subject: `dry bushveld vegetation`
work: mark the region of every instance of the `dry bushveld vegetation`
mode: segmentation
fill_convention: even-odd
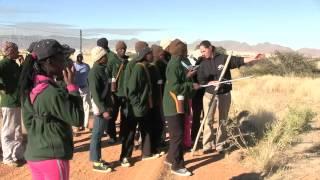
[[[269,178],[279,173],[283,175],[280,179],[286,178],[286,173],[287,165],[295,161],[294,157],[288,158],[288,152],[294,146],[300,142],[300,135],[308,133],[311,128],[311,123],[320,121],[320,94],[316,87],[320,87],[320,79],[314,70],[312,65],[296,61],[304,60],[303,57],[297,54],[284,54],[278,53],[266,62],[256,65],[251,69],[245,68],[233,71],[234,78],[240,75],[256,75],[255,78],[234,83],[232,94],[232,106],[230,112],[230,117],[236,116],[237,112],[245,110],[251,112],[245,119],[254,125],[256,130],[255,145],[248,148],[245,152],[247,156],[244,161],[256,171]],[[276,70],[272,69],[269,71],[266,70],[276,64],[281,67]],[[290,62],[282,63],[285,59]]]

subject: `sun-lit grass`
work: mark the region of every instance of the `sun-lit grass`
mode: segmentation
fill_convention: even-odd
[[[232,106],[230,112],[230,116],[236,115],[232,112],[238,112],[244,110],[248,110],[252,114],[248,117],[258,130],[261,137],[257,142],[256,146],[250,149],[248,152],[249,157],[254,160],[253,166],[260,171],[268,173],[276,169],[283,168],[286,163],[285,150],[290,147],[290,144],[296,141],[299,133],[303,132],[310,119],[319,120],[320,108],[320,93],[316,90],[320,85],[320,78],[302,78],[290,76],[286,77],[268,75],[238,82],[233,84],[232,99]],[[236,69],[233,73],[234,77],[240,76]],[[315,113],[319,114],[314,117]]]

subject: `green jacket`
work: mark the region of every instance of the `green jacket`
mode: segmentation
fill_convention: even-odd
[[[91,95],[92,98],[94,102],[97,106],[99,110],[99,112],[103,113],[104,112],[110,112],[112,108],[112,104],[110,92],[110,88],[108,88],[108,76],[106,72],[105,73],[106,65],[104,64],[94,63],[92,68],[89,73],[88,78],[89,88]]]
[[[137,62],[135,59],[131,59],[133,60],[129,61],[126,67],[124,74],[124,93],[127,98],[128,96],[128,86],[132,72],[134,67]]]
[[[193,83],[188,80],[187,81],[185,70],[181,63],[181,58],[172,56],[167,66],[166,73],[167,80],[166,81],[163,98],[163,103],[164,115],[167,116],[173,116],[177,114],[177,96],[182,94],[185,98],[184,99],[184,108],[187,113],[189,109],[188,104],[188,98],[192,94],[193,88]]]
[[[16,107],[20,107],[20,101],[18,89],[18,83],[21,69],[17,63],[13,60],[10,60],[6,58],[0,61],[0,90],[4,90],[1,94],[0,107],[7,107],[11,108]]]
[[[143,63],[136,63],[133,68],[132,71],[130,78],[128,82],[128,96],[129,102],[132,107],[133,112],[135,117],[141,117],[145,116],[150,108],[151,108],[149,103],[151,96],[152,98],[151,81],[147,78],[151,76],[150,75],[148,71],[147,66]]]
[[[128,60],[126,59],[120,59],[116,54],[115,56],[111,56],[110,59],[108,59],[107,67],[109,76],[112,76],[109,78],[117,78],[117,91],[114,93],[118,96],[125,96],[125,94],[124,89],[125,91],[124,83],[125,77],[124,79],[124,74]]]
[[[72,126],[82,126],[84,118],[84,113],[82,105],[82,100],[78,92],[73,92],[69,93],[63,88],[55,84],[51,84],[40,94],[37,97],[33,105],[31,105],[29,98],[26,99],[23,105],[22,109],[23,121],[27,131],[28,138],[25,154],[26,160],[32,160],[36,161],[41,160],[57,159],[70,160],[73,156],[73,145]]]
[[[117,55],[112,51],[108,49],[107,51],[107,55],[108,61],[106,68],[106,72],[107,72],[110,78],[111,78],[112,71],[113,67],[114,61],[117,61]]]
[[[159,70],[157,66],[153,63],[149,63],[147,66],[150,74],[152,87],[152,100],[154,107],[157,107],[162,106],[162,88],[164,84],[163,85],[163,80],[161,77],[160,71]]]

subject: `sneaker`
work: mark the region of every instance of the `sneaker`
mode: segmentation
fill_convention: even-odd
[[[166,152],[163,150],[161,150],[159,154],[161,156],[165,155]]]
[[[27,163],[27,161],[23,158],[21,159],[19,159],[15,161],[18,165],[19,166],[21,166]]]
[[[93,165],[93,171],[101,172],[104,173],[108,173],[112,171],[112,170],[111,166],[107,163],[103,161],[98,161],[100,162],[94,162]]]
[[[107,141],[108,144],[115,144],[117,140],[114,138],[109,138]]]
[[[172,173],[179,176],[190,176],[193,174],[185,168],[180,168],[182,169],[175,170],[171,170],[171,174]]]
[[[203,150],[202,154],[203,152],[203,155],[213,153],[215,151],[212,149],[205,149],[207,150]]]
[[[229,143],[223,143],[225,144],[221,144],[216,147],[216,151],[220,154],[226,153],[225,152],[229,147],[230,146]]]
[[[131,165],[131,164],[128,160],[127,158],[123,158],[121,161],[121,166],[124,167],[130,167]]]
[[[142,161],[154,159],[158,158],[161,156],[158,154],[154,154],[150,156],[142,156]]]

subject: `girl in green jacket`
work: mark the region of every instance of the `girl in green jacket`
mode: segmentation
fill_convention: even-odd
[[[39,41],[33,49],[33,54],[26,59],[24,63],[20,78],[20,92],[21,92],[23,120],[28,134],[28,139],[25,154],[25,158],[31,171],[32,179],[69,179],[69,161],[73,155],[73,145],[72,126],[82,126],[84,118],[84,113],[82,105],[82,100],[78,91],[78,87],[74,83],[74,79],[75,73],[73,68],[66,67],[66,62],[65,55],[70,50],[61,46],[61,44],[55,40],[51,39],[45,39]],[[63,78],[66,84],[66,88],[58,85],[55,81],[56,78]]]
[[[170,144],[168,154],[164,164],[169,164],[172,173],[181,176],[190,176],[191,172],[186,169],[184,164],[183,151],[184,124],[185,112],[188,112],[188,98],[190,98],[193,91],[199,89],[199,85],[188,80],[185,70],[181,63],[187,54],[187,45],[178,39],[172,41],[168,48],[169,52],[172,56],[167,66],[166,73],[166,81],[163,98],[163,108],[165,117],[168,123],[168,127],[170,140],[169,139]]]

